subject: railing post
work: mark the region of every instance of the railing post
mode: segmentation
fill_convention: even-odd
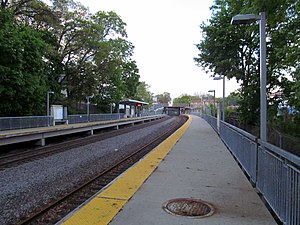
[[[220,121],[221,115],[220,110],[219,103],[217,103],[217,131],[220,135]]]
[[[258,172],[258,156],[259,144],[258,139],[259,138],[255,137],[255,166],[254,164],[255,168],[255,177],[254,186],[256,187],[258,175],[259,175]]]

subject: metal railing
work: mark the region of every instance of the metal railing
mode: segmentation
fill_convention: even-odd
[[[203,115],[203,117],[219,134],[221,138],[227,146],[248,176],[253,184],[261,194],[281,222],[286,225],[296,225],[300,224],[300,157],[299,157],[266,142],[262,142],[256,137],[244,131],[225,122],[221,121],[219,129],[215,129],[217,123],[217,119],[207,115]]]
[[[25,116],[23,117],[0,117],[0,131],[3,130],[24,129],[29,128],[43,127],[50,126],[55,126],[55,121],[53,116]],[[115,113],[111,114],[86,114],[68,115],[67,118],[68,124],[93,122],[111,120],[115,120],[119,119],[124,118],[125,114],[123,113]],[[61,122],[66,122],[66,120],[62,121]],[[145,116],[147,115],[143,115],[141,116]],[[60,122],[60,121],[56,121],[56,122]]]
[[[252,182],[255,183],[257,178],[256,170],[257,158],[257,138],[254,136],[242,130],[227,123],[221,121],[220,126],[220,135],[223,140],[232,153],[236,158],[236,160],[240,163]]]
[[[0,130],[5,130],[22,129],[39,127],[52,126],[54,125],[54,118],[51,116],[28,116],[24,117],[0,117]]]
[[[144,110],[141,112],[141,116],[149,116],[154,115],[163,114],[163,108],[158,108],[155,110]]]
[[[293,225],[300,224],[300,157],[294,155],[266,142],[262,142],[258,147],[257,176],[256,188],[262,193],[264,198],[276,214],[284,224]]]
[[[89,114],[72,115],[68,115],[68,122],[69,124],[80,123],[92,122],[110,120],[114,120],[122,118],[124,118],[124,115],[126,114],[120,113],[114,113],[112,114]]]
[[[217,118],[204,114],[201,116],[210,124],[213,129],[217,132]]]

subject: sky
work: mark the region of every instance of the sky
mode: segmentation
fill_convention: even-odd
[[[106,11],[115,11],[127,25],[126,29],[128,36],[128,40],[135,46],[133,58],[137,63],[139,69],[140,79],[150,86],[150,90],[154,95],[166,92],[171,94],[172,99],[176,98],[183,94],[193,95],[196,94],[207,94],[209,90],[216,90],[216,97],[222,97],[222,80],[215,80],[201,68],[196,65],[193,59],[199,52],[195,45],[200,42],[202,35],[199,26],[202,22],[207,22],[211,14],[209,7],[213,4],[213,0],[79,0],[83,5],[89,7],[90,11],[94,13],[101,10]],[[225,96],[239,88],[239,86],[234,79],[226,81]]]

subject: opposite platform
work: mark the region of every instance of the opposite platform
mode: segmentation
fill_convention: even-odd
[[[230,153],[213,129],[201,118],[193,116],[193,121],[181,138],[148,179],[143,183],[131,198],[130,200],[123,200],[121,195],[114,200],[119,201],[124,201],[125,206],[119,207],[121,210],[113,219],[110,224],[114,225],[167,224],[196,224],[215,225],[219,224],[242,225],[252,225],[254,224],[261,225],[277,224],[266,208]],[[163,203],[174,198],[187,198],[200,199],[209,203],[215,207],[215,213],[211,216],[199,219],[194,219],[181,216],[176,216],[166,213],[162,208]],[[129,177],[135,181],[134,173],[130,175],[130,169],[113,183],[109,187],[99,194],[117,192],[124,189],[119,185],[114,185],[124,176],[129,173]],[[87,211],[82,211],[86,216],[85,224],[106,224],[110,221],[106,222],[100,218],[93,223],[87,220],[96,215],[86,215],[94,210],[88,210],[89,203],[84,207]],[[106,206],[101,203],[97,203],[97,196],[90,203],[94,202],[93,207],[102,210],[107,210]],[[142,160],[139,164],[143,168],[147,168],[153,166],[153,162],[146,160]],[[65,224],[76,224],[81,221],[74,219],[77,214],[77,219],[79,214],[75,213]],[[161,145],[145,158],[155,154],[155,150],[161,148]],[[118,208],[118,203],[111,204]],[[175,139],[171,135],[170,139]]]
[[[0,147],[6,145],[19,143],[31,141],[36,141],[36,145],[44,146],[46,143],[46,139],[48,138],[77,133],[85,132],[93,136],[94,131],[108,128],[119,129],[119,127],[129,125],[133,125],[150,121],[163,118],[165,115],[160,114],[158,115],[147,116],[139,117],[127,118],[123,118],[112,120],[107,120],[91,122],[60,125],[45,127],[30,128],[13,130],[8,130],[0,131]]]

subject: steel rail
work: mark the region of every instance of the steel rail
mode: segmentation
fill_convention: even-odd
[[[11,167],[14,165],[19,163],[33,161],[54,154],[71,149],[72,148],[82,146],[104,140],[109,138],[113,135],[116,136],[124,134],[133,131],[131,130],[136,130],[140,129],[162,122],[161,120],[156,120],[146,123],[137,125],[133,127],[131,126],[124,129],[120,129],[108,133],[89,136],[73,140],[64,141],[64,142],[56,144],[51,146],[41,147],[37,149],[22,152],[0,157],[0,170]],[[163,121],[166,119],[162,119]]]
[[[145,155],[150,152],[153,148],[161,143],[165,139],[173,133],[184,124],[186,120],[181,119],[179,123],[175,124],[161,135],[156,137],[146,144],[140,147],[132,153],[127,156],[115,164],[95,176],[88,181],[82,184],[63,196],[55,201],[50,203],[38,211],[32,214],[25,219],[16,224],[21,225],[30,224],[39,217],[47,212],[51,209],[57,206],[65,201],[73,195],[79,192],[83,189],[97,180],[103,179],[103,177],[105,181],[105,176],[111,172],[116,174],[115,176],[111,177],[110,181],[114,179]],[[121,164],[126,164],[126,161],[131,160],[136,155],[140,153],[151,146],[154,146],[141,156],[128,166],[127,164],[125,169],[123,168],[121,172],[117,170],[118,166],[119,167],[125,166]],[[103,186],[107,185],[107,182],[104,183],[106,184],[98,186]],[[114,170],[118,171],[117,174]]]

